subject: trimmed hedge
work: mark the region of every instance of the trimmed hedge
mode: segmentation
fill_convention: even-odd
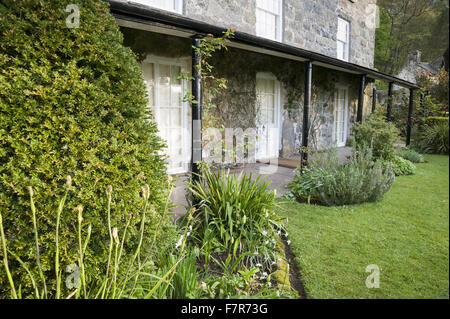
[[[108,184],[113,186],[112,227],[124,225],[127,215],[132,217],[129,230],[130,238],[136,235],[140,216],[139,191],[143,185],[149,184],[151,202],[158,211],[166,197],[167,178],[165,161],[157,152],[164,146],[157,134],[157,127],[148,108],[146,93],[141,71],[131,50],[123,46],[123,37],[109,12],[108,5],[102,1],[91,0],[75,1],[80,7],[80,28],[66,28],[65,22],[69,13],[64,10],[74,0],[5,0],[0,3],[0,202],[8,246],[30,266],[32,272],[36,273],[32,221],[27,187],[32,186],[34,190],[41,247],[41,261],[44,272],[53,272],[55,217],[59,200],[65,189],[66,176],[71,175],[75,191],[69,197],[62,215],[60,230],[61,263],[63,267],[76,261],[76,234],[73,221],[77,220],[73,208],[81,204],[84,208],[84,221],[92,224],[92,255],[86,256],[92,272],[87,275],[95,278],[95,274],[103,271],[109,238],[106,222],[106,191]],[[19,282],[26,283],[28,279],[13,261],[10,266]],[[4,269],[0,268],[0,297],[7,284]],[[136,243],[130,239],[125,251]],[[30,286],[22,286],[23,291]]]

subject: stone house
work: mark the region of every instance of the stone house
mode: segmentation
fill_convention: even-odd
[[[142,58],[141,64],[149,95],[149,106],[153,109],[162,137],[167,141],[170,173],[188,172],[201,158],[208,158],[211,154],[201,153],[200,124],[196,124],[201,116],[201,103],[189,105],[183,98],[183,92],[190,89],[199,101],[202,97],[198,76],[192,66],[202,55],[193,49],[197,37],[207,34],[220,35],[227,29],[236,29],[235,35],[228,45],[228,50],[218,52],[210,59],[216,76],[227,78],[227,89],[212,97],[205,97],[218,106],[212,111],[221,127],[248,132],[249,127],[255,130],[255,160],[279,158],[294,159],[307,158],[304,148],[326,149],[334,145],[340,147],[345,146],[354,123],[362,120],[371,112],[372,86],[375,78],[413,89],[415,84],[373,70],[376,21],[376,0],[162,0],[107,0],[124,36],[124,42]],[[192,71],[193,80],[177,78],[183,70]],[[247,135],[245,142],[251,144]]]
[[[422,61],[421,52],[417,50],[408,53],[407,60],[405,64],[398,74],[397,77],[408,81],[416,84],[416,77],[418,73],[424,72],[428,72],[432,74],[438,73],[444,65],[444,55],[440,56],[431,62],[429,63]]]

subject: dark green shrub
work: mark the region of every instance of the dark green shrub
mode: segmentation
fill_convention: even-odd
[[[423,155],[419,153],[413,149],[408,147],[405,147],[398,150],[398,155],[407,160],[413,163],[424,163],[425,161]]]
[[[438,119],[433,119],[432,124],[424,126],[415,143],[417,147],[425,153],[436,154],[449,154],[449,122],[448,118]]]
[[[34,188],[41,247],[41,260],[43,271],[53,273],[54,256],[55,216],[67,176],[71,176],[76,191],[68,196],[60,227],[61,265],[76,263],[76,236],[74,207],[81,204],[84,208],[84,222],[92,224],[91,252],[85,259],[90,263],[88,276],[94,277],[105,270],[104,259],[108,249],[109,235],[106,225],[106,188],[112,184],[114,205],[111,214],[111,226],[124,225],[127,215],[131,217],[129,235],[137,234],[140,213],[139,190],[143,184],[149,184],[151,203],[158,212],[166,196],[167,179],[165,161],[157,154],[163,144],[156,134],[157,128],[148,109],[145,88],[140,70],[133,53],[122,45],[122,36],[105,2],[92,0],[78,1],[80,12],[80,28],[66,28],[65,21],[69,13],[65,12],[66,5],[75,1],[3,0],[0,4],[0,203],[8,246],[30,266],[32,272],[36,274],[33,240],[33,227],[31,222],[28,185]],[[17,276],[22,276],[22,291],[31,286],[24,272],[12,262],[11,266]],[[5,291],[5,274],[0,268],[0,293]],[[131,240],[125,246],[125,256],[137,243]],[[155,225],[147,228],[150,236]]]
[[[370,149],[360,149],[354,148],[350,162],[346,164],[339,164],[337,153],[336,149],[330,149],[328,153],[323,157],[316,157],[304,170],[295,176],[293,181],[289,185],[290,192],[301,202],[310,202],[330,206],[346,205],[377,201],[391,188],[394,180],[394,174],[389,164],[384,169],[381,160],[378,160],[374,163],[372,159],[372,154]]]
[[[372,147],[374,160],[375,159],[383,158],[382,159],[390,160],[395,154],[395,143],[398,138],[398,132],[394,124],[387,122],[384,118],[379,116],[378,112],[375,112],[368,117],[364,122],[353,125],[352,130],[354,137],[354,146],[361,147]]]

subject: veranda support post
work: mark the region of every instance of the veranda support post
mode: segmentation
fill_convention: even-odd
[[[376,108],[377,96],[377,91],[376,87],[373,88],[372,99],[372,113],[375,112]]]
[[[303,119],[302,142],[301,159],[302,157],[302,167],[306,166],[308,161],[308,152],[307,147],[308,149],[309,127],[309,112],[311,101],[312,74],[312,62],[308,61],[306,66],[305,87],[304,100]]]
[[[192,111],[192,131],[191,154],[191,163],[192,181],[200,181],[200,169],[199,165],[202,160],[202,136],[201,132],[202,128],[202,108],[201,85],[201,61],[200,36],[193,36],[192,63],[192,78],[191,82],[192,88],[192,101],[191,105]]]
[[[389,85],[388,94],[387,109],[387,113],[386,117],[387,121],[391,121],[392,106],[393,100],[392,96],[393,94],[393,87],[394,83],[392,82],[390,82]]]
[[[364,74],[362,75],[361,76],[360,83],[359,96],[358,101],[357,118],[357,122],[360,123],[362,122],[363,113],[364,103],[364,95],[366,80],[366,75]]]
[[[410,144],[411,139],[412,123],[412,115],[414,107],[414,90],[410,88],[409,105],[408,113],[407,126],[406,145],[407,146],[411,145]]]

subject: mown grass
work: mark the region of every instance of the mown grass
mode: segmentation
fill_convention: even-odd
[[[284,217],[288,217],[287,227],[295,260],[298,265],[308,298],[449,298],[449,156],[426,156],[427,163],[417,165],[416,175],[397,177],[392,188],[380,202],[340,207],[327,207],[303,204],[280,199],[279,203],[282,208],[279,214]],[[366,288],[366,268],[370,263],[380,266],[380,288]]]

